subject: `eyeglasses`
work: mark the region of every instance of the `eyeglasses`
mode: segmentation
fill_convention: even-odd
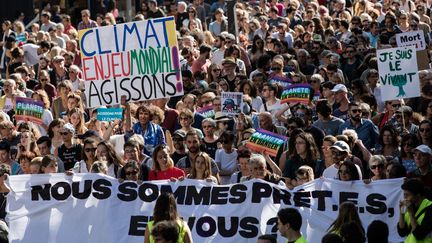
[[[272,67],[271,70],[274,71],[279,71],[282,69],[279,67]]]
[[[394,108],[398,108],[401,107],[401,104],[392,104],[393,109]]]
[[[354,113],[360,113],[363,111],[360,109],[352,109],[351,112]]]
[[[132,170],[134,171],[129,171],[125,172],[126,176],[135,175],[139,172],[136,170]]]
[[[373,170],[378,169],[376,168],[380,169],[383,169],[384,168],[384,164],[382,163],[376,165],[372,165],[369,167]]]
[[[64,135],[65,136],[69,134],[68,132],[60,132],[60,135]]]
[[[96,148],[86,148],[85,151],[86,152],[90,153],[88,152],[94,152],[98,149]]]
[[[432,130],[429,128],[420,128],[419,131],[422,132],[429,132]]]
[[[339,157],[345,155],[345,152],[336,150],[332,150],[332,154],[333,153],[337,156]]]

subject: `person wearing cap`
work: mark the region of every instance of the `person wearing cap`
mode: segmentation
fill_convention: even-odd
[[[174,165],[177,165],[178,161],[186,155],[187,149],[186,151],[185,140],[186,134],[185,132],[181,130],[178,130],[173,133],[172,138],[173,143],[174,151],[170,151],[171,153],[171,158],[173,159]]]
[[[362,111],[358,102],[349,103],[349,107],[348,112],[349,119],[342,124],[340,126],[338,130],[338,134],[342,134],[343,131],[347,129],[352,129],[356,131],[358,135],[358,139],[362,140],[364,146],[368,149],[374,148],[377,142],[379,135],[379,130],[377,126],[373,124],[371,120],[362,118]]]
[[[337,117],[343,120],[347,120],[348,118],[349,104],[350,103],[348,97],[348,91],[347,87],[343,84],[338,84],[334,86],[335,87],[331,90],[334,94],[335,99],[335,103],[339,105],[339,107],[333,111],[333,116]]]
[[[425,197],[425,186],[421,181],[414,179],[407,180],[401,187],[403,191],[404,199],[400,201],[400,212],[399,221],[397,227],[398,234],[402,237],[406,237],[404,243],[421,243],[432,242],[432,202]]]
[[[419,134],[419,126],[411,122],[411,120],[413,116],[413,111],[411,107],[406,105],[403,105],[399,107],[394,114],[396,121],[395,125],[399,133],[403,135],[404,134],[412,134],[416,135]]]
[[[11,144],[8,142],[4,140],[0,142],[0,164],[5,164],[9,166],[10,168],[10,175],[14,175],[23,174],[23,172],[19,163],[15,161],[11,158],[11,152],[10,154],[11,148]]]
[[[238,66],[237,63],[234,58],[230,57],[226,57],[222,62],[222,64],[224,71],[225,75],[221,77],[224,78],[228,83],[229,87],[229,91],[234,91],[236,87],[236,81],[235,83],[237,76],[237,70]]]
[[[58,55],[54,57],[52,61],[54,67],[53,69],[49,71],[50,79],[51,84],[57,87],[57,84],[62,81],[70,79],[69,78],[69,71],[64,65],[64,57],[60,55]]]
[[[228,23],[226,19],[225,18],[223,9],[219,8],[215,10],[214,13],[215,20],[209,24],[209,31],[214,35],[212,36],[216,36],[218,35],[224,31],[226,31],[228,27]]]
[[[340,168],[341,164],[342,164],[347,160],[352,161],[355,165],[358,173],[360,177],[361,180],[362,178],[362,171],[360,166],[361,162],[358,158],[351,156],[351,150],[349,146],[346,142],[338,140],[330,148],[332,152],[332,154],[333,164],[325,169],[322,174],[323,178],[339,179],[338,172]]]
[[[421,180],[425,186],[431,187],[432,189],[432,149],[428,146],[423,144],[418,146],[414,149],[414,160],[417,168],[413,171],[408,173],[407,177],[410,178],[416,178]]]
[[[83,147],[80,143],[76,143],[74,138],[75,134],[75,129],[72,124],[67,123],[61,128],[60,133],[62,137],[63,143],[61,146],[56,149],[54,155],[59,157],[64,163],[65,171],[67,171],[73,168],[76,162],[81,160],[82,158]]]

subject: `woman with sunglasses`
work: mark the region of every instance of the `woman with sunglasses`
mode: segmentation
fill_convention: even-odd
[[[418,137],[420,141],[421,144],[424,144],[430,147],[432,147],[432,124],[431,120],[423,120],[419,125],[419,130]]]
[[[82,160],[75,163],[75,164],[72,170],[75,173],[89,173],[91,170],[92,166],[95,161],[97,161],[96,153],[97,147],[97,141],[91,138],[86,138],[83,143]]]
[[[354,163],[348,160],[345,160],[340,166],[338,172],[338,179],[342,181],[351,181],[360,180],[360,176],[358,168]]]
[[[177,179],[185,176],[184,171],[174,166],[174,163],[172,159],[169,154],[168,148],[165,144],[161,144],[156,147],[153,152],[152,161],[153,159],[152,169],[149,174],[149,180],[165,180],[173,178]]]
[[[209,67],[208,69],[207,82],[210,84],[214,82],[217,82],[222,75],[222,70],[220,66],[216,63],[212,63]]]
[[[140,167],[138,163],[135,161],[131,160],[127,162],[123,168],[125,176],[125,180],[138,182],[139,180],[140,171]],[[119,179],[120,182],[123,182],[123,179]]]
[[[369,167],[371,172],[371,176],[370,181],[374,181],[379,180],[386,179],[386,158],[382,155],[374,155],[370,158],[369,163]]]
[[[238,167],[237,166],[237,155],[238,157],[237,149],[233,146],[235,141],[235,134],[230,131],[225,131],[219,136],[219,141],[222,145],[222,148],[218,149],[215,156],[215,162],[220,170],[220,174],[221,184],[224,185],[229,184],[230,179],[233,173],[237,171]]]
[[[376,125],[377,125],[379,129],[383,128],[387,123],[391,124],[395,124],[396,123],[396,119],[394,116],[395,112],[403,105],[404,105],[404,101],[402,99],[400,100],[396,100],[386,101],[385,104],[385,111],[380,113],[372,118],[372,122]]]
[[[252,46],[250,50],[248,51],[248,55],[250,59],[253,71],[254,70],[255,70],[257,66],[258,59],[265,53],[264,45],[264,41],[259,35],[255,35],[253,38],[252,42]]]

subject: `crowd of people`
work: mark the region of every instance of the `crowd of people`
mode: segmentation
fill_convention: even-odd
[[[265,0],[244,2],[238,0],[234,10],[228,9],[225,0],[210,1],[194,0],[189,2],[148,0],[141,3],[133,21],[169,16],[175,17],[184,95],[147,101],[129,102],[125,96],[116,107],[124,108],[123,119],[106,122],[97,119],[97,109],[86,107],[85,84],[82,73],[78,30],[110,25],[126,21],[119,13],[114,1],[99,1],[110,8],[100,8],[96,16],[86,9],[81,11],[81,20],[74,19],[58,6],[47,4],[30,23],[19,18],[2,22],[1,56],[0,65],[2,78],[0,104],[0,171],[9,175],[55,173],[102,173],[120,180],[144,181],[197,179],[219,184],[241,183],[253,179],[262,179],[291,189],[321,177],[347,181],[362,180],[366,183],[400,177],[412,178],[402,186],[405,200],[401,204],[402,212],[398,226],[375,222],[365,231],[352,204],[341,204],[338,217],[322,242],[387,242],[378,237],[383,228],[397,227],[400,236],[407,236],[406,242],[430,242],[432,211],[431,201],[432,173],[432,83],[422,87],[422,97],[382,101],[376,50],[396,47],[396,33],[422,30],[429,50],[431,35],[432,2],[425,0],[377,0],[289,1]],[[177,234],[186,242],[191,242],[190,230],[179,221],[177,213],[158,217],[165,212],[155,210],[155,225],[149,225],[145,237],[146,242],[174,235],[172,220],[181,226]],[[280,147],[276,156],[250,148],[248,141],[258,128],[287,137],[285,144]],[[16,119],[15,101],[20,96],[43,102],[42,123],[37,124],[28,120]],[[280,232],[291,242],[306,242],[300,235],[296,212],[281,210],[278,215]],[[310,89],[310,100],[308,104],[280,102],[283,88],[293,84],[308,84]],[[242,92],[244,104],[240,114],[234,116],[223,113],[222,92]],[[201,108],[211,106],[215,116],[207,117],[199,112]],[[236,35],[227,31],[236,20]],[[226,12],[234,11],[235,19],[227,19]],[[260,242],[272,241],[272,237],[263,236]],[[2,204],[1,218],[5,217],[4,204]],[[166,195],[165,203],[173,201]]]

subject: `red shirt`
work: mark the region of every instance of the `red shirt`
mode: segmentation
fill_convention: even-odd
[[[149,181],[154,180],[164,180],[172,178],[179,178],[185,176],[185,175],[184,171],[176,167],[172,167],[164,171],[159,171],[151,170],[148,177]]]

